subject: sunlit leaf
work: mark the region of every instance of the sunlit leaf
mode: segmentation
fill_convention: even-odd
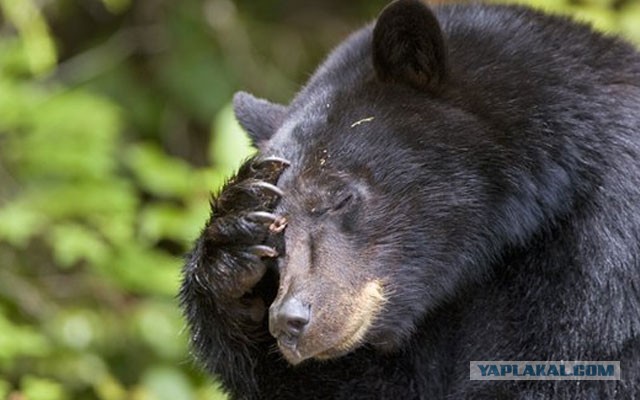
[[[55,258],[58,264],[63,267],[70,267],[81,261],[87,261],[95,264],[100,262],[107,257],[109,250],[105,242],[93,231],[79,224],[62,224],[53,227],[50,232],[47,238],[53,249]]]
[[[174,296],[178,289],[179,277],[179,268],[181,261],[178,257],[174,257],[159,251],[155,251],[132,243],[127,246],[120,247],[112,259],[99,267],[102,273],[119,283],[123,287],[133,292],[149,294],[159,294],[169,296]]]
[[[126,389],[116,380],[111,377],[102,380],[95,385],[95,389],[97,393],[100,400],[124,400],[127,398]]]
[[[29,374],[21,379],[21,390],[26,400],[63,400],[68,399],[62,384],[49,379],[40,378]]]
[[[153,303],[149,302],[141,306],[135,316],[136,329],[140,333],[140,337],[151,347],[158,356],[172,360],[181,360],[187,350],[186,343],[186,334],[184,330],[184,323],[180,311],[176,308],[174,303]]]
[[[46,218],[43,214],[32,208],[29,203],[19,201],[15,201],[0,207],[0,241],[4,240],[15,246],[23,248],[31,237],[38,232],[41,227],[45,224]]]
[[[620,12],[620,21],[619,21],[622,32],[623,32],[640,47],[640,2],[629,2],[627,6]]]
[[[56,61],[55,47],[49,34],[47,25],[39,9],[33,0],[23,0],[19,1],[11,0],[0,0],[0,5],[6,17],[18,30],[25,45],[27,58],[32,72],[37,75],[45,73],[52,69]]]
[[[11,148],[7,155],[21,167],[21,171],[35,177],[64,177],[68,179],[83,177],[101,178],[106,176],[115,168],[115,147],[117,138],[120,132],[120,119],[117,107],[93,95],[78,91],[74,91],[51,97],[34,111],[32,123],[34,128],[28,130],[24,136],[10,144]]]
[[[49,186],[39,185],[23,194],[23,201],[36,210],[47,215],[50,219],[59,220],[70,218],[91,218],[93,214],[103,215],[117,219],[120,213],[125,214],[134,211],[137,201],[128,184],[123,181],[113,180],[111,181],[81,181],[75,184],[70,183]]]
[[[163,239],[170,239],[175,241],[188,243],[189,241],[194,239],[200,230],[207,214],[208,204],[203,202],[205,213],[202,208],[191,208],[179,207],[170,203],[158,203],[147,206],[140,214],[140,233],[144,239],[153,243]]]
[[[35,327],[15,324],[9,320],[0,312],[0,365],[7,365],[12,363],[17,357],[38,357],[45,356],[51,349],[49,341],[43,335],[37,331]]]
[[[590,23],[595,28],[604,32],[614,32],[617,27],[617,21],[616,16],[613,11],[593,6],[589,7],[582,7],[575,9],[574,16],[577,20]]]
[[[225,174],[230,175],[238,169],[242,162],[255,153],[255,149],[251,145],[251,143],[247,135],[236,120],[231,105],[226,105],[218,114],[215,119],[213,128],[214,132],[210,151],[211,159],[215,161],[216,167]]]
[[[14,136],[18,129],[24,129],[33,125],[33,120],[35,111],[44,100],[45,96],[44,92],[34,86],[7,79],[0,78],[0,129],[5,130],[15,140]],[[4,153],[5,158],[12,154],[4,145],[0,150],[0,154]]]
[[[125,161],[129,167],[136,176],[140,185],[150,192],[159,196],[180,196],[188,194],[192,189],[193,171],[185,162],[167,155],[158,148],[150,144],[140,144],[129,149],[125,156]]]
[[[7,399],[10,391],[11,389],[11,384],[7,381],[3,379],[0,379],[0,399]]]
[[[499,0],[501,1],[493,1],[499,3],[506,3],[526,5],[548,12],[555,13],[568,14],[571,10],[571,6],[569,2],[565,0],[503,0],[505,1]]]
[[[144,384],[153,394],[155,399],[162,400],[173,400],[177,399],[186,400],[190,400],[194,399],[194,394],[184,374],[178,369],[166,367],[157,367],[151,369],[144,374],[143,379]]]
[[[117,14],[121,13],[125,11],[129,8],[131,4],[131,0],[102,0],[105,5],[106,8],[111,12],[115,14]]]
[[[210,384],[202,388],[197,392],[196,396],[198,400],[228,400],[228,396],[224,394],[219,386],[214,384]]]

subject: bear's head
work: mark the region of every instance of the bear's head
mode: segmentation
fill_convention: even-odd
[[[268,312],[270,329],[287,361],[295,364],[309,358],[324,359],[340,356],[366,344],[382,350],[395,349],[411,335],[428,310],[445,300],[468,274],[468,269],[457,267],[490,252],[489,241],[478,228],[466,225],[472,221],[489,224],[493,216],[478,201],[487,191],[484,176],[494,171],[476,171],[492,145],[483,135],[482,121],[443,100],[450,81],[444,37],[434,13],[418,0],[399,0],[389,5],[371,27],[355,34],[334,51],[289,106],[277,105],[241,92],[234,97],[235,114],[264,157],[278,156],[291,162],[277,183],[285,194],[276,212],[288,221],[284,235],[286,252],[279,262],[280,274],[278,293]]]

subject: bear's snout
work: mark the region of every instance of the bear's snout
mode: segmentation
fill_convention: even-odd
[[[271,305],[269,313],[269,330],[272,336],[276,338],[280,344],[291,349],[295,349],[299,338],[308,324],[311,316],[310,308],[295,297],[291,296]]]

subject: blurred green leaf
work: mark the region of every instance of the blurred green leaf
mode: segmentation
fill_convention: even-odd
[[[139,144],[130,148],[125,156],[125,161],[136,177],[140,185],[151,193],[163,197],[168,197],[185,195],[189,193],[193,190],[193,170],[183,161],[168,156],[157,147],[150,144]]]
[[[119,248],[113,258],[99,267],[100,271],[107,277],[114,280],[121,286],[128,290],[136,293],[172,296],[177,293],[179,281],[179,271],[180,259],[161,252],[138,246],[132,243]]]
[[[19,31],[21,39],[24,43],[27,58],[32,73],[39,75],[49,71],[52,69],[56,61],[55,47],[48,33],[47,25],[39,9],[33,0],[23,0],[19,1],[11,0],[0,0],[0,5],[5,16]]]
[[[93,231],[79,224],[61,224],[52,228],[48,240],[54,250],[54,255],[58,264],[63,267],[70,267],[81,261],[86,261],[92,263],[98,263],[102,260],[107,257],[109,250],[105,242]]]
[[[0,378],[0,399],[7,399],[10,391],[11,390],[11,386],[9,382],[5,380]]]
[[[46,213],[50,218],[59,220],[71,218],[92,218],[94,214],[109,216],[116,219],[120,213],[126,214],[133,211],[137,201],[127,182],[118,180],[111,181],[82,181],[75,184],[67,183],[49,187],[43,185],[25,193],[24,199],[35,209]]]
[[[10,365],[17,357],[30,356],[36,357],[41,356],[45,356],[50,350],[50,342],[32,326],[14,324],[0,313],[0,365]]]
[[[198,400],[228,400],[228,396],[224,394],[219,386],[211,385],[207,385],[198,391],[196,396]]]
[[[70,309],[57,314],[51,324],[50,329],[57,339],[59,343],[64,344],[67,348],[81,350],[86,349],[96,342],[96,336],[98,336],[102,325],[96,320],[100,317],[96,313],[88,310],[78,309]]]
[[[111,12],[115,14],[121,13],[125,11],[129,8],[131,4],[131,0],[102,0],[105,5],[106,8]]]
[[[32,128],[9,143],[9,148],[5,155],[12,161],[21,167],[20,171],[34,177],[62,177],[69,179],[84,177],[98,178],[106,175],[115,168],[115,152],[116,140],[120,131],[120,119],[117,107],[93,95],[79,91],[71,91],[52,96],[34,110],[31,122]]]
[[[254,154],[255,150],[252,146],[248,136],[236,121],[231,104],[227,104],[216,116],[213,127],[214,131],[214,136],[210,150],[210,158],[215,161],[216,165],[220,171],[225,174],[230,175],[238,169],[242,162]]]
[[[49,379],[45,379],[29,375],[22,378],[21,385],[22,392],[27,400],[61,400],[68,399],[62,384]]]
[[[548,12],[555,13],[569,13],[571,10],[571,6],[569,1],[563,0],[507,0],[503,1],[494,1],[500,3],[506,3],[526,5]]]
[[[116,380],[111,377],[100,381],[96,386],[96,391],[100,400],[124,400],[127,398],[126,393],[126,389]]]
[[[17,247],[24,248],[29,240],[45,223],[46,217],[34,209],[28,204],[24,202],[16,201],[0,208],[0,241],[4,240]]]
[[[615,2],[615,0],[582,0],[582,3],[584,3],[586,7],[595,6],[601,8],[609,8],[613,6]]]
[[[611,10],[593,6],[585,7],[576,8],[573,15],[577,20],[589,23],[598,30],[605,32],[615,32],[617,25],[617,21],[616,14]]]
[[[155,353],[164,358],[169,359],[178,360],[182,358],[187,350],[186,343],[186,335],[179,335],[183,330],[184,324],[181,313],[175,306],[175,303],[162,303],[158,302],[154,303],[149,302],[139,308],[135,316],[135,320],[136,328],[140,334],[141,338],[153,349]]]
[[[170,203],[157,203],[146,207],[141,213],[140,218],[140,232],[143,238],[153,243],[157,242],[164,238],[179,241],[183,241],[187,238],[193,238],[198,232],[204,216],[199,212],[189,214],[190,211]]]
[[[33,124],[34,113],[37,108],[43,102],[45,95],[44,91],[31,85],[4,78],[0,75],[0,129],[7,131],[6,134],[11,134],[10,138],[16,140],[16,136],[19,130],[23,130]],[[9,153],[6,149],[0,148],[6,157]],[[0,47],[0,55],[2,49]]]
[[[619,15],[620,17],[620,26],[622,31],[640,47],[640,2],[629,2],[626,6],[622,8]]]
[[[0,77],[4,78],[17,76],[30,72],[30,68],[29,61],[25,53],[24,42],[18,37],[5,37],[0,43]]]
[[[150,390],[154,399],[161,400],[173,400],[177,399],[186,400],[193,400],[194,396],[193,392],[186,378],[182,372],[175,368],[161,367],[157,367],[151,369],[144,374],[143,381]]]

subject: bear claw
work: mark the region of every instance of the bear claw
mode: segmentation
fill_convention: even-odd
[[[270,183],[262,181],[257,181],[257,182],[250,184],[253,186],[258,187],[264,190],[269,191],[274,194],[280,197],[284,196],[284,192],[281,189],[274,185]]]
[[[279,256],[279,254],[274,248],[264,245],[254,245],[249,248],[249,251],[253,254],[260,257],[265,257],[274,258]]]
[[[256,211],[248,214],[247,215],[247,219],[254,222],[258,222],[268,224],[266,223],[271,224],[275,223],[278,219],[279,218],[275,215],[271,213],[264,211]]]
[[[286,159],[275,156],[271,156],[263,158],[256,160],[257,161],[253,165],[261,166],[265,164],[272,163],[277,163],[281,164],[285,167],[289,166],[291,163],[287,160]]]

